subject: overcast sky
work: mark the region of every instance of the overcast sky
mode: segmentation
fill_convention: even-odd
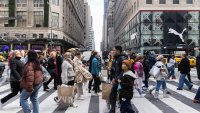
[[[102,39],[102,34],[103,20],[104,0],[87,0],[90,6],[91,14],[93,17],[93,24],[94,28],[93,26],[94,31],[95,41],[96,50],[99,51],[100,51],[100,43]]]

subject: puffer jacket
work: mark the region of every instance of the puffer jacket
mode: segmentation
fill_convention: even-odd
[[[33,87],[36,85],[41,84],[43,80],[42,70],[34,70],[34,65],[33,63],[29,63],[25,65],[23,73],[22,79],[20,84],[21,88],[25,89],[29,92],[32,92],[33,91]]]
[[[137,77],[135,75],[132,71],[130,71],[123,73],[123,74],[121,78],[121,83],[120,84],[122,88],[120,91],[120,97],[124,98],[128,100],[131,100],[133,97],[133,91],[134,81]]]
[[[20,58],[17,58],[17,57],[13,59],[10,59],[10,70],[11,68],[10,80],[11,82],[15,82],[18,81],[16,82],[20,81],[21,78],[23,73],[24,65],[20,60]]]

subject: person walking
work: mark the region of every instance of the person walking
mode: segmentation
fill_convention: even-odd
[[[110,113],[115,113],[115,109],[116,105],[117,95],[118,81],[117,81],[121,74],[123,72],[121,66],[122,68],[122,63],[125,58],[123,54],[122,53],[122,47],[120,46],[115,46],[113,49],[114,60],[111,68],[112,72],[111,74],[112,82],[113,85],[111,90],[109,100],[110,100],[111,108],[109,112]]]
[[[23,74],[22,79],[20,85],[23,90],[20,96],[20,102],[22,106],[24,113],[31,113],[31,108],[29,106],[28,99],[30,96],[30,101],[32,102],[33,108],[33,113],[39,113],[39,108],[38,93],[40,88],[41,88],[43,80],[42,69],[39,62],[37,55],[38,54],[34,51],[29,51],[28,54],[28,60],[26,64],[25,65]]]
[[[62,72],[61,67],[62,63],[62,59],[59,55],[58,57],[56,51],[52,51],[50,54],[50,59],[48,61],[48,65],[47,69],[51,76],[52,77],[48,80],[50,81],[45,82],[44,85],[44,91],[49,91],[48,83],[49,84],[54,78],[54,89],[57,90],[57,86],[62,84],[61,77],[61,70]]]
[[[23,68],[24,70],[24,65],[22,61],[20,61],[21,57],[21,55],[20,51],[15,51],[13,54],[12,58],[10,60],[10,68],[11,72],[10,77],[10,81],[11,93],[6,96],[0,100],[0,109],[2,109],[4,103],[6,102],[18,94],[18,92],[20,92],[23,90],[20,87],[20,81],[22,76]]]
[[[137,56],[135,60],[134,69],[135,73],[137,77],[136,82],[136,90],[140,93],[138,94],[142,97],[143,90],[142,89],[143,81],[144,77],[144,73],[143,64],[142,66],[143,60],[144,60],[142,56]]]
[[[100,83],[99,85],[100,80],[99,75],[99,70],[100,72],[99,68],[98,53],[96,52],[93,53],[94,56],[92,60],[91,74],[92,74],[94,81],[94,92],[95,90],[94,95],[97,95],[98,96],[99,87]]]
[[[165,65],[162,61],[164,57],[161,55],[160,54],[157,58],[157,61],[155,65],[157,67],[160,69],[160,73],[155,77],[156,81],[156,88],[155,86],[156,90],[154,95],[154,99],[155,97],[157,99],[159,94],[160,86],[162,85],[163,92],[163,96],[164,98],[168,97],[167,94],[167,92],[166,81],[165,81],[167,77],[168,71],[167,73],[167,69]]]
[[[74,66],[74,62],[72,60],[72,54],[70,52],[66,52],[63,57],[64,59],[62,60],[64,60],[62,64],[62,74],[61,72],[62,83],[69,86],[74,86],[75,82],[75,75]],[[73,107],[78,107],[76,103],[75,104],[73,99],[73,104],[72,102],[70,106]],[[57,103],[58,101],[58,97],[55,97],[54,101],[55,100]],[[73,98],[74,100],[74,97]]]
[[[167,61],[168,61],[167,65],[168,73],[168,78],[169,80],[172,75],[172,79],[176,79],[175,74],[175,59],[174,61],[175,56],[173,56],[169,55]]]
[[[121,78],[119,79],[118,80],[119,85],[120,83],[121,89],[119,91],[120,93],[119,94],[122,99],[121,104],[121,105],[120,109],[121,113],[135,113],[135,112],[132,107],[131,102],[132,97],[133,99],[133,91],[134,81],[137,77],[135,75],[131,70],[132,63],[130,63],[132,62],[128,60],[124,60],[122,66],[123,73]]]
[[[181,74],[179,80],[178,86],[177,90],[182,90],[183,88],[184,82],[186,84],[190,91],[192,89],[193,85],[185,78],[186,76],[190,71],[190,64],[186,54],[185,53],[182,57],[182,59],[179,65],[178,66],[178,70],[179,70]]]
[[[77,66],[82,66],[83,68],[83,65],[81,59],[81,53],[80,52],[76,52],[74,59],[73,58],[75,68],[79,67]],[[76,87],[77,85],[77,99],[80,100],[85,100],[80,96],[83,95],[83,83],[77,83]],[[76,70],[75,71],[76,73]],[[76,76],[77,76],[77,75],[76,74]]]
[[[148,86],[149,76],[150,78],[149,71],[150,71],[148,58],[146,54],[144,57],[144,60],[142,64],[143,66],[145,78],[143,82],[144,83],[144,87],[142,88],[147,89],[148,89],[149,85]]]
[[[91,54],[89,61],[89,71],[91,74],[92,62],[92,61],[95,56],[92,54],[96,51],[92,51]],[[93,79],[89,81],[88,88],[88,93],[91,93],[91,89],[93,81]]]
[[[196,58],[196,66],[198,78],[200,81],[200,52],[199,54]]]

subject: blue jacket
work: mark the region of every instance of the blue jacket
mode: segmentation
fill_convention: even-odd
[[[92,60],[91,73],[92,75],[99,76],[99,66],[98,61],[96,57],[95,56]]]

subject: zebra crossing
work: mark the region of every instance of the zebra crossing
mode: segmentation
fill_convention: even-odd
[[[193,113],[200,113],[200,104],[194,104],[192,103],[192,99],[193,99],[199,86],[199,82],[195,82],[195,83],[192,90],[188,90],[185,86],[184,90],[178,91],[180,90],[176,90],[178,84],[178,80],[174,80],[172,81],[168,81],[167,83],[167,87],[168,89],[171,93],[168,98],[162,98],[162,91],[159,92],[159,99],[154,99],[153,95],[147,93],[141,98],[135,89],[134,93],[134,97],[132,100],[132,102],[134,109],[140,113]],[[75,100],[75,102],[78,106],[77,108],[69,107],[58,106],[57,104],[53,99],[57,94],[56,90],[51,89],[50,92],[44,92],[42,87],[41,89],[40,89],[38,97],[39,99],[40,113],[80,113],[107,113],[108,111],[106,101],[101,99],[101,94],[98,96],[91,96],[91,94],[87,93],[87,85],[85,85],[84,88],[84,97],[83,95],[84,100]],[[3,110],[0,110],[0,113],[23,113],[22,109],[19,105],[19,93],[17,96],[13,98],[3,105]],[[8,82],[0,86],[0,98],[2,98],[8,94],[10,93],[10,86]],[[150,88],[154,86],[155,82],[155,80],[151,79],[150,80]],[[116,108],[117,112],[120,113],[120,111],[118,107]],[[50,84],[50,87],[53,87],[53,84]],[[29,101],[30,105],[32,104]]]

